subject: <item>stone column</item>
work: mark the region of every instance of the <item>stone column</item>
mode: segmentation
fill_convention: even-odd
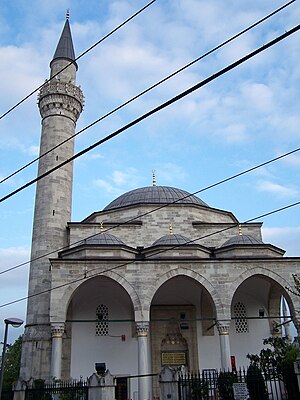
[[[65,325],[63,324],[57,324],[51,326],[52,345],[51,364],[51,378],[61,379],[61,373],[62,353],[62,339],[65,329]]]
[[[231,354],[230,349],[229,334],[229,330],[230,322],[229,320],[227,321],[222,321],[217,323],[217,326],[219,334],[220,341],[221,363],[221,367],[223,370],[227,370],[231,369],[231,363],[230,358]]]
[[[147,375],[151,373],[151,357],[149,335],[149,321],[145,321],[136,323],[136,328],[138,343],[138,375]],[[138,386],[139,400],[147,400],[152,398],[152,380],[150,376],[146,376],[144,377],[139,377],[138,382]]]

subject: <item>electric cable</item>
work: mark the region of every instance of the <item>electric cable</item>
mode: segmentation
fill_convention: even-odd
[[[73,135],[63,141],[37,157],[15,171],[0,180],[0,184],[6,181],[20,172],[24,170],[28,167],[33,164],[40,159],[56,149],[77,136],[111,115],[118,111],[137,99],[160,85],[196,63],[224,46],[255,27],[281,11],[285,8],[297,0],[292,0],[264,17],[223,42],[195,59],[174,72],[157,82],[149,87],[112,110],[99,118],[90,124],[80,130]]]
[[[124,225],[131,223],[144,217],[150,214],[158,211],[164,208],[175,204],[187,198],[198,194],[213,188],[249,173],[262,167],[284,158],[299,151],[300,151],[300,147],[293,150],[261,163],[216,182],[205,187],[200,189],[169,203],[161,205],[153,209],[123,222],[118,223],[111,227],[104,229],[102,233],[105,233],[112,230]],[[0,270],[0,275],[11,271],[17,269],[30,263],[51,255],[62,251],[68,249],[72,246],[82,243],[85,240],[81,240],[71,243],[67,245],[43,254],[39,256],[1,271]],[[98,233],[90,236],[84,239],[89,239],[97,235]]]
[[[10,305],[18,303],[22,301],[48,293],[53,291],[85,280],[90,279],[96,276],[102,275],[115,270],[137,262],[144,262],[147,258],[151,260],[154,255],[153,253],[150,257],[145,256],[144,260],[131,260],[110,268],[108,268],[102,271],[99,271],[100,268],[89,271],[87,272],[93,272],[97,270],[98,272],[94,274],[86,276],[86,270],[82,277],[78,278],[66,283],[61,284],[51,288],[14,300],[0,305],[0,309]],[[212,233],[201,236],[188,242],[184,244],[178,244],[166,249],[163,249],[156,253],[156,255],[179,248],[212,235],[220,233],[239,225],[238,222],[231,226],[224,228]],[[252,222],[258,219],[260,219],[288,209],[298,205],[300,205],[300,201],[293,203],[288,205],[271,211],[260,215],[242,222],[244,224]],[[88,260],[84,260],[85,262]]]
[[[193,86],[170,99],[149,111],[100,140],[77,153],[63,162],[43,173],[37,177],[11,192],[0,199],[0,203],[6,200],[21,191],[42,179],[63,166],[85,154],[102,144],[115,137],[149,117],[197,90],[245,62],[256,55],[264,51],[282,40],[298,31],[300,28],[300,23],[298,25],[281,35],[270,41],[266,44],[262,46],[217,72]]]
[[[63,68],[50,78],[47,80],[47,84],[49,82],[70,66],[72,64],[81,58],[86,54],[93,49],[110,36],[129,22],[146,9],[155,2],[156,2],[156,0],[152,0],[147,4],[132,15],[103,37],[95,43],[82,53]],[[31,92],[22,99],[8,110],[1,115],[0,116],[0,120],[3,118],[15,109],[30,97],[44,86],[45,82]]]

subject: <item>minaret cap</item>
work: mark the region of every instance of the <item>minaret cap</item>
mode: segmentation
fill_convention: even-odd
[[[69,10],[67,10],[66,15],[66,19],[64,27],[61,35],[55,52],[52,60],[50,64],[50,68],[52,63],[52,62],[57,59],[65,59],[71,61],[73,61],[75,66],[76,66],[76,70],[78,69],[77,65],[75,61],[75,53],[72,38],[70,26],[69,21]]]
[[[243,235],[242,231],[242,227],[240,223],[238,226],[239,234],[240,236]]]
[[[156,186],[156,171],[154,170],[152,170],[152,186]]]

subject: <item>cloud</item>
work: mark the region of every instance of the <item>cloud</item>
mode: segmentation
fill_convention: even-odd
[[[31,147],[30,145],[27,151],[30,156],[35,156],[36,158],[39,154],[39,148],[40,150],[39,146],[32,145]]]
[[[300,227],[263,227],[262,231],[263,233],[263,241],[266,243],[271,243],[277,246],[286,250],[286,256],[295,257],[299,257],[300,245],[299,247],[300,239]]]
[[[17,247],[0,248],[0,272],[28,261],[30,257],[30,248],[23,246],[15,246]],[[0,275],[0,280],[3,285],[4,281],[7,284],[17,286],[27,286],[28,264],[25,265],[16,269]]]
[[[156,176],[157,184],[159,185],[163,183],[161,182],[174,185],[178,185],[178,182],[183,182],[187,176],[187,174],[184,168],[179,165],[169,162],[167,163],[159,163],[157,168],[156,171]]]
[[[98,179],[93,181],[94,185],[95,185],[101,189],[102,189],[108,193],[111,194],[116,195],[116,196],[120,194],[120,189],[116,187],[107,181],[103,179]]]
[[[94,185],[102,189],[108,193],[113,195],[118,196],[126,191],[137,187],[140,181],[140,177],[137,170],[134,168],[127,168],[123,170],[125,171],[115,170],[105,179],[97,179],[93,181]]]
[[[228,143],[233,144],[239,144],[247,142],[249,138],[246,131],[246,127],[244,124],[240,123],[233,123],[215,132],[215,135],[220,137],[220,139],[224,140]]]
[[[300,166],[300,156],[295,154],[292,154],[290,155],[284,159],[284,163],[291,166],[298,167]]]
[[[254,82],[254,83],[247,82],[242,85],[241,91],[244,98],[245,103],[252,106],[258,111],[264,113],[273,110],[274,106],[274,98],[273,93],[271,89],[268,85],[262,83],[258,83]]]
[[[266,192],[272,194],[273,194],[279,197],[296,197],[299,193],[299,192],[296,188],[282,185],[274,183],[270,181],[265,180],[261,180],[256,186],[257,190],[261,192]]]

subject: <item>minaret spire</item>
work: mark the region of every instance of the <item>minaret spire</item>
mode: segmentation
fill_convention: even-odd
[[[75,53],[73,43],[70,26],[69,21],[69,10],[67,10],[66,15],[66,19],[64,27],[58,43],[57,47],[50,65],[50,67],[54,60],[61,59],[69,60],[70,61],[74,61],[77,70],[77,65],[75,61]]]

